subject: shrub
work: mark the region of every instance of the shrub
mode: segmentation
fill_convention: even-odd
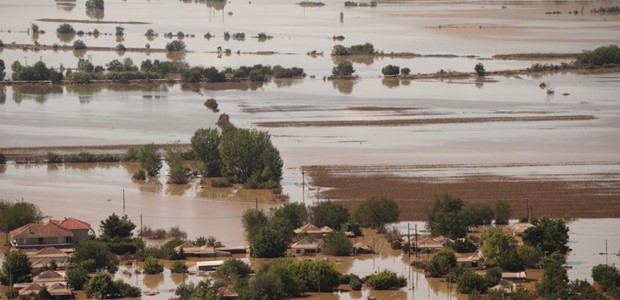
[[[104,0],[90,0],[86,1],[86,8],[91,9],[104,9]]]
[[[48,152],[47,155],[47,162],[50,163],[62,163],[62,157],[59,155],[53,152]]]
[[[6,164],[7,159],[5,155],[1,152],[0,153],[0,164]]]
[[[376,274],[371,275],[367,278],[366,283],[368,286],[376,290],[381,290],[398,289],[403,287],[407,285],[407,281],[405,277],[401,275],[399,276],[395,273],[388,270],[384,270]]]
[[[184,262],[180,261],[176,261],[171,265],[170,269],[172,273],[186,273],[188,272],[188,268],[186,264]]]
[[[399,74],[400,72],[400,67],[398,66],[393,65],[389,65],[382,68],[382,74],[386,76],[394,76]]]
[[[355,219],[363,226],[369,227],[377,229],[383,228],[386,224],[390,223],[397,222],[400,214],[399,207],[393,198],[372,196],[365,201],[361,203],[359,207],[355,210],[354,215]]]
[[[186,47],[185,42],[176,40],[166,44],[166,50],[169,51],[173,52],[176,51],[184,51]]]
[[[410,68],[406,67],[403,68],[399,71],[401,71],[401,75],[404,75],[405,76],[410,74]]]
[[[121,43],[120,43],[115,47],[116,51],[125,51],[128,49]]]
[[[151,256],[150,256],[146,258],[146,259],[143,266],[144,272],[146,274],[152,275],[153,274],[159,274],[163,272],[163,266],[159,263],[157,259]]]
[[[183,238],[183,239],[187,238],[187,233],[181,230],[178,225],[176,226],[174,226],[169,229],[167,237],[170,238],[174,239],[178,239]]]
[[[124,28],[122,26],[119,26],[115,27],[115,35],[118,36],[123,36],[124,34]]]
[[[435,277],[439,277],[447,275],[449,273],[450,269],[456,267],[457,261],[455,256],[450,249],[444,248],[434,254],[431,259],[428,266],[428,270],[431,276]]]
[[[67,269],[65,274],[65,278],[70,287],[80,291],[88,281],[88,271],[79,264],[71,264]]]
[[[341,232],[333,232],[326,235],[324,239],[325,241],[323,252],[328,255],[341,256],[347,256],[351,254],[352,250],[352,244],[348,237],[347,237],[345,233]]]
[[[155,36],[156,34],[154,30],[152,29],[148,29],[145,34],[145,36],[150,37]]]
[[[362,287],[362,283],[361,279],[357,276],[353,274],[350,275],[352,275],[349,283],[351,290],[356,291],[360,291]]]
[[[351,76],[355,71],[351,62],[349,61],[342,61],[344,62],[340,62],[337,66],[332,69],[332,75],[337,76]]]
[[[485,76],[486,72],[484,67],[482,63],[477,63],[479,64],[476,64],[474,69],[477,75],[480,76]]]
[[[83,50],[87,48],[86,44],[81,40],[76,40],[73,44],[73,49],[76,50]]]
[[[140,170],[138,171],[137,171],[133,174],[132,179],[138,181],[142,181],[146,180],[146,172],[144,170]]]
[[[207,99],[204,104],[206,107],[216,112],[218,111],[218,104],[216,100],[212,98],[208,99]]]
[[[465,271],[458,277],[457,282],[458,290],[460,293],[469,294],[477,292],[482,293],[486,291],[487,285],[484,277],[472,271]]]
[[[577,62],[582,65],[589,66],[601,66],[609,64],[620,64],[620,48],[616,45],[605,46],[599,47],[592,51],[585,51],[577,57]]]
[[[70,24],[64,23],[57,28],[57,33],[60,34],[75,34],[76,32],[74,28]]]

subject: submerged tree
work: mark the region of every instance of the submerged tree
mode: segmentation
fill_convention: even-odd
[[[192,149],[197,159],[203,163],[203,174],[209,177],[219,177],[221,174],[220,168],[222,163],[219,150],[221,137],[217,129],[206,129],[202,128],[197,130],[192,137],[191,140]]]
[[[147,144],[143,145],[139,148],[137,156],[140,163],[142,167],[146,170],[148,175],[153,177],[158,175],[162,166],[162,162],[158,153],[155,144],[151,144]]]

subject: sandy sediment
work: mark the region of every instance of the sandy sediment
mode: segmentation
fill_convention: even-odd
[[[316,166],[304,167],[311,179],[311,184],[321,188],[320,199],[328,199],[337,201],[352,210],[362,201],[373,195],[384,195],[396,199],[401,211],[401,220],[424,220],[424,208],[431,204],[435,196],[447,193],[459,197],[466,203],[477,202],[492,203],[500,199],[508,202],[512,208],[513,217],[517,218],[526,214],[526,204],[527,200],[535,216],[545,216],[569,218],[620,218],[620,173],[566,174],[546,178],[536,177],[521,177],[475,174],[469,176],[466,172],[454,177],[439,177],[419,176],[399,173],[399,169],[407,166]],[[466,170],[471,166],[460,166]],[[547,167],[540,164],[541,169]],[[393,175],[386,171],[394,171]]]
[[[364,126],[413,126],[424,125],[447,124],[485,123],[496,122],[528,122],[551,121],[583,121],[596,119],[596,117],[589,115],[558,115],[556,116],[530,116],[508,117],[477,117],[469,118],[465,117],[459,118],[435,118],[413,119],[395,119],[373,120],[336,120],[314,121],[278,121],[256,122],[257,126],[270,128],[285,127],[341,127]]]

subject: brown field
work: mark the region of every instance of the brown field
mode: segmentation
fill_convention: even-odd
[[[590,115],[560,115],[558,116],[533,116],[511,117],[489,117],[459,118],[438,118],[416,119],[395,119],[373,120],[336,120],[314,121],[278,121],[256,122],[255,124],[260,127],[267,127],[271,128],[278,127],[336,127],[359,126],[411,126],[422,125],[445,124],[487,123],[494,122],[526,122],[549,121],[580,121],[597,119]]]
[[[620,218],[620,173],[592,174],[565,174],[561,177],[550,176],[544,179],[488,175],[464,175],[452,177],[419,177],[412,175],[391,175],[390,171],[398,172],[407,166],[312,166],[305,168],[310,176],[312,185],[321,188],[320,198],[337,201],[352,210],[363,200],[373,195],[383,195],[395,198],[401,210],[401,220],[424,220],[423,209],[431,204],[435,196],[447,193],[459,197],[465,202],[480,202],[491,203],[500,199],[508,202],[511,206],[515,218],[526,215],[526,200],[535,215],[568,218]],[[413,173],[415,169],[436,168],[432,166],[409,166],[409,171]],[[540,164],[541,169],[547,167]],[[469,168],[462,166],[458,168]]]

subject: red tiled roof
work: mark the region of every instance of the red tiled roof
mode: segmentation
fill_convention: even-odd
[[[60,273],[50,270],[49,270],[42,272],[33,278],[34,283],[35,282],[46,281],[54,280],[52,281],[64,280],[64,278]]]
[[[22,238],[34,238],[57,237],[73,237],[73,233],[63,228],[56,224],[51,222],[45,223],[33,223],[25,225],[19,228],[15,229],[10,232],[11,239]]]
[[[41,288],[41,286],[35,283],[33,283],[19,291],[19,295],[21,296],[32,295],[38,295],[38,293]]]
[[[36,252],[33,256],[38,257],[64,257],[68,256],[66,253],[54,247],[46,247]]]
[[[90,230],[91,228],[90,224],[87,223],[83,221],[71,217],[67,218],[63,219],[65,220],[52,220],[50,221],[66,229],[71,230]]]

